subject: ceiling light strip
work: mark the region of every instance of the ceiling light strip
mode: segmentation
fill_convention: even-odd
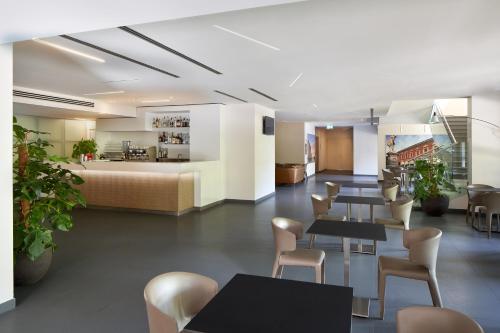
[[[226,93],[218,90],[214,90],[214,92],[215,92],[222,95],[238,100],[245,103],[248,103],[248,101],[242,99]]]
[[[277,103],[278,100],[264,93],[253,88],[250,88],[248,89],[256,93],[269,99],[273,101],[276,101]]]
[[[61,37],[86,46],[100,51],[128,61],[147,68],[151,69],[170,76],[177,78],[179,78],[179,76],[163,70],[159,68],[153,66],[128,57],[118,53],[112,51],[98,46],[84,41],[67,35],[61,35]]]
[[[303,73],[300,73],[290,84],[289,86],[290,88],[294,86],[297,81],[302,77]]]
[[[222,73],[196,60],[167,46],[158,41],[151,38],[141,33],[126,26],[122,26],[118,28],[139,38],[148,42],[164,50],[182,58],[190,62],[207,70],[216,74],[222,74]]]
[[[103,95],[104,95],[121,94],[125,92],[126,91],[109,91],[105,92],[89,93],[83,94],[86,96]]]
[[[276,51],[280,51],[280,49],[279,48],[261,41],[250,37],[231,30],[221,26],[217,25],[213,25],[213,27],[232,34],[239,37],[253,42],[263,46],[267,47]]]
[[[173,107],[190,106],[209,105],[226,105],[225,103],[211,102],[209,103],[200,103],[182,104],[178,104],[160,105],[152,105],[138,106],[141,108],[153,108],[166,106]]]
[[[31,39],[35,42],[60,50],[65,52],[83,57],[98,62],[103,63],[107,62],[104,59],[87,54],[73,49],[69,48],[53,43],[43,40],[36,38]]]

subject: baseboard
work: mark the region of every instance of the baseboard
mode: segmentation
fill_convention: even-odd
[[[129,208],[119,207],[102,206],[96,205],[87,205],[87,207],[79,209],[83,209],[103,210],[110,211],[127,212],[138,213],[144,213],[160,215],[178,216],[183,215],[196,210],[195,207],[185,209],[185,210],[177,212],[171,211],[150,210],[146,209]]]
[[[273,192],[260,198],[255,200],[251,200],[233,199],[225,199],[224,202],[227,203],[241,203],[252,204],[254,205],[266,200],[270,198],[275,196],[275,194],[277,193]]]
[[[195,207],[195,210],[199,211],[203,211],[220,205],[223,204],[224,204],[225,200],[224,199],[222,200],[216,201],[212,203],[208,204],[204,206],[199,207]]]
[[[0,314],[13,310],[16,306],[16,303],[15,298],[13,298],[9,300],[0,304]]]

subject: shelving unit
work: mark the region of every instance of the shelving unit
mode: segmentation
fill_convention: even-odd
[[[190,123],[190,116],[189,111],[173,112],[164,112],[157,112],[153,113],[150,119],[151,127],[152,125],[151,131],[158,133],[157,148],[157,157],[161,159],[189,159],[190,147],[190,127],[185,125]],[[179,121],[184,125],[182,126],[161,126],[162,123],[169,123],[174,120]],[[165,142],[161,141],[164,134],[165,136],[164,140],[177,140],[181,141],[184,140],[188,143],[183,143]],[[157,127],[159,122],[161,127]]]

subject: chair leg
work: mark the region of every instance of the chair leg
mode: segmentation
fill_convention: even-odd
[[[467,205],[466,216],[466,224],[469,224],[469,218],[471,205],[469,204]]]
[[[443,307],[442,300],[440,294],[437,280],[436,276],[431,276],[428,282],[428,284],[432,300],[435,307]]]
[[[279,267],[279,261],[277,257],[273,265],[272,276],[274,278],[278,277],[277,276],[278,271]]]
[[[385,303],[384,305],[385,291],[385,285],[386,281],[385,280],[385,275],[382,275],[379,268],[378,277],[378,293],[380,313],[380,319],[384,320]]]
[[[326,284],[326,277],[325,264],[325,260],[323,260],[321,267],[322,278],[322,282],[320,283],[325,284]]]
[[[282,277],[284,269],[284,265],[280,265],[278,269],[278,272],[277,276],[280,280]]]
[[[377,242],[375,239],[373,242],[373,255],[376,255],[377,253]]]
[[[314,247],[314,243],[316,236],[317,235],[312,235],[310,236],[309,247],[310,249]]]
[[[486,217],[488,225],[488,238],[491,238],[491,234],[492,224],[493,213],[489,212],[487,212]]]
[[[315,266],[315,282],[318,283],[322,283],[323,278],[322,277],[322,264]]]

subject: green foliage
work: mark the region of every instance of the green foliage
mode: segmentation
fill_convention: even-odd
[[[71,213],[74,207],[78,205],[85,206],[85,200],[79,190],[75,189],[72,185],[78,185],[84,183],[83,179],[68,170],[61,167],[58,163],[69,162],[66,158],[48,155],[46,148],[51,146],[47,141],[40,139],[29,141],[27,137],[31,134],[47,134],[29,130],[17,124],[17,120],[14,117],[14,162],[13,166],[14,176],[13,194],[14,200],[14,255],[26,254],[32,260],[36,260],[47,249],[55,250],[56,246],[52,234],[54,230],[69,231],[73,225]]]
[[[72,157],[75,158],[79,158],[81,154],[95,154],[97,151],[97,144],[95,140],[93,139],[81,139],[78,143],[73,145]]]
[[[455,190],[455,186],[451,183],[447,168],[444,163],[433,160],[417,160],[415,164],[415,174],[413,175],[414,181],[414,195],[415,199],[425,200],[429,198],[433,198],[443,196],[443,190]]]

